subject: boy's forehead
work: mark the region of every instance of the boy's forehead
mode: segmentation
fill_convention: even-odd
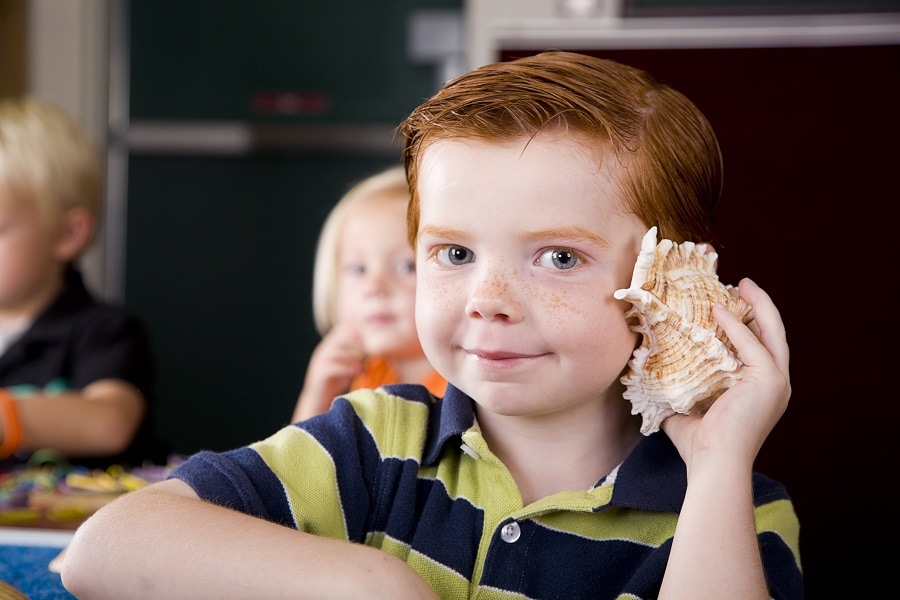
[[[617,161],[598,158],[595,149],[570,136],[539,136],[509,142],[497,143],[481,140],[443,140],[433,143],[422,156],[420,175],[418,179],[419,215],[418,231],[425,229],[433,234],[448,227],[456,232],[479,227],[474,222],[504,224],[527,232],[571,230],[580,224],[596,230],[605,224],[616,222],[627,215],[616,177]]]
[[[604,147],[580,135],[549,133],[532,137],[524,136],[512,139],[492,140],[453,138],[437,140],[424,149],[420,159],[417,186],[419,195],[422,200],[436,192],[460,191],[484,192],[487,187],[507,192],[570,193],[591,193],[582,188],[608,188],[617,179],[621,165],[617,159],[610,160]]]
[[[613,154],[609,143],[599,138],[592,138],[579,131],[566,131],[553,129],[529,135],[523,134],[519,136],[500,138],[452,137],[435,139],[423,146],[419,166],[420,178],[423,169],[436,162],[435,155],[443,154],[447,148],[453,148],[456,154],[468,154],[473,161],[481,162],[485,156],[486,151],[492,148],[510,150],[511,154],[526,158],[532,148],[536,147],[567,155],[569,160],[588,165],[597,165]]]

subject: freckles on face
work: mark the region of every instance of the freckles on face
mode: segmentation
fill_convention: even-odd
[[[415,294],[415,324],[421,346],[425,354],[433,363],[436,357],[435,348],[446,346],[451,332],[448,322],[457,311],[462,312],[462,308],[457,308],[453,298],[459,298],[459,292],[454,292],[453,286],[442,282],[431,282],[424,284],[420,281],[417,286]]]
[[[416,255],[419,278],[417,320],[423,347],[448,380],[478,401],[495,402],[506,407],[531,405],[521,410],[542,412],[589,401],[605,391],[618,392],[617,380],[637,341],[624,316],[628,307],[612,297],[615,290],[627,285],[645,227],[623,208],[614,177],[615,161],[601,162],[582,139],[552,135],[501,143],[452,140],[435,141],[423,154],[419,180],[420,216]]]
[[[564,291],[543,291],[536,296],[536,301],[546,306],[549,313],[551,314],[563,312],[576,315],[583,314],[576,304],[571,302],[568,292]]]
[[[561,330],[571,326],[573,319],[582,319],[586,317],[588,312],[584,310],[584,298],[579,298],[570,290],[550,287],[529,281],[529,278],[514,274],[508,280],[497,282],[495,288],[498,294],[508,293],[513,286],[521,297],[521,301],[530,308],[530,312],[540,315],[546,328],[552,330]]]

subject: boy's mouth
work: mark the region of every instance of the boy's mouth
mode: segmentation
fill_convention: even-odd
[[[498,350],[499,351],[493,351],[478,349],[464,349],[467,354],[478,360],[491,361],[508,361],[529,360],[543,356],[546,354],[528,354]]]

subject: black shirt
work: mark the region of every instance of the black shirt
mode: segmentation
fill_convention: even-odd
[[[158,462],[164,459],[153,443],[151,405],[154,366],[147,333],[142,323],[121,308],[95,300],[84,285],[81,274],[72,266],[65,273],[64,289],[57,298],[34,322],[29,329],[0,356],[0,387],[9,388],[13,393],[26,395],[30,391],[79,390],[98,380],[112,378],[129,382],[141,391],[147,403],[145,417],[130,447],[120,455],[103,457],[68,457],[71,463],[95,467],[117,464],[137,466],[148,460]]]

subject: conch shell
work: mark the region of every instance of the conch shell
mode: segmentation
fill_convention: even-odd
[[[627,387],[623,397],[632,402],[632,414],[642,415],[641,433],[648,435],[658,430],[663,420],[673,414],[703,414],[721,394],[741,379],[744,367],[724,332],[713,319],[712,308],[719,301],[746,324],[752,319],[751,306],[729,292],[730,287],[719,282],[715,264],[718,254],[708,251],[708,245],[685,242],[679,245],[668,239],[657,242],[657,227],[652,227],[644,236],[629,288],[617,290],[613,297],[631,302],[633,306],[626,315],[639,321],[630,328],[643,336],[642,343],[634,352],[621,381]]]

